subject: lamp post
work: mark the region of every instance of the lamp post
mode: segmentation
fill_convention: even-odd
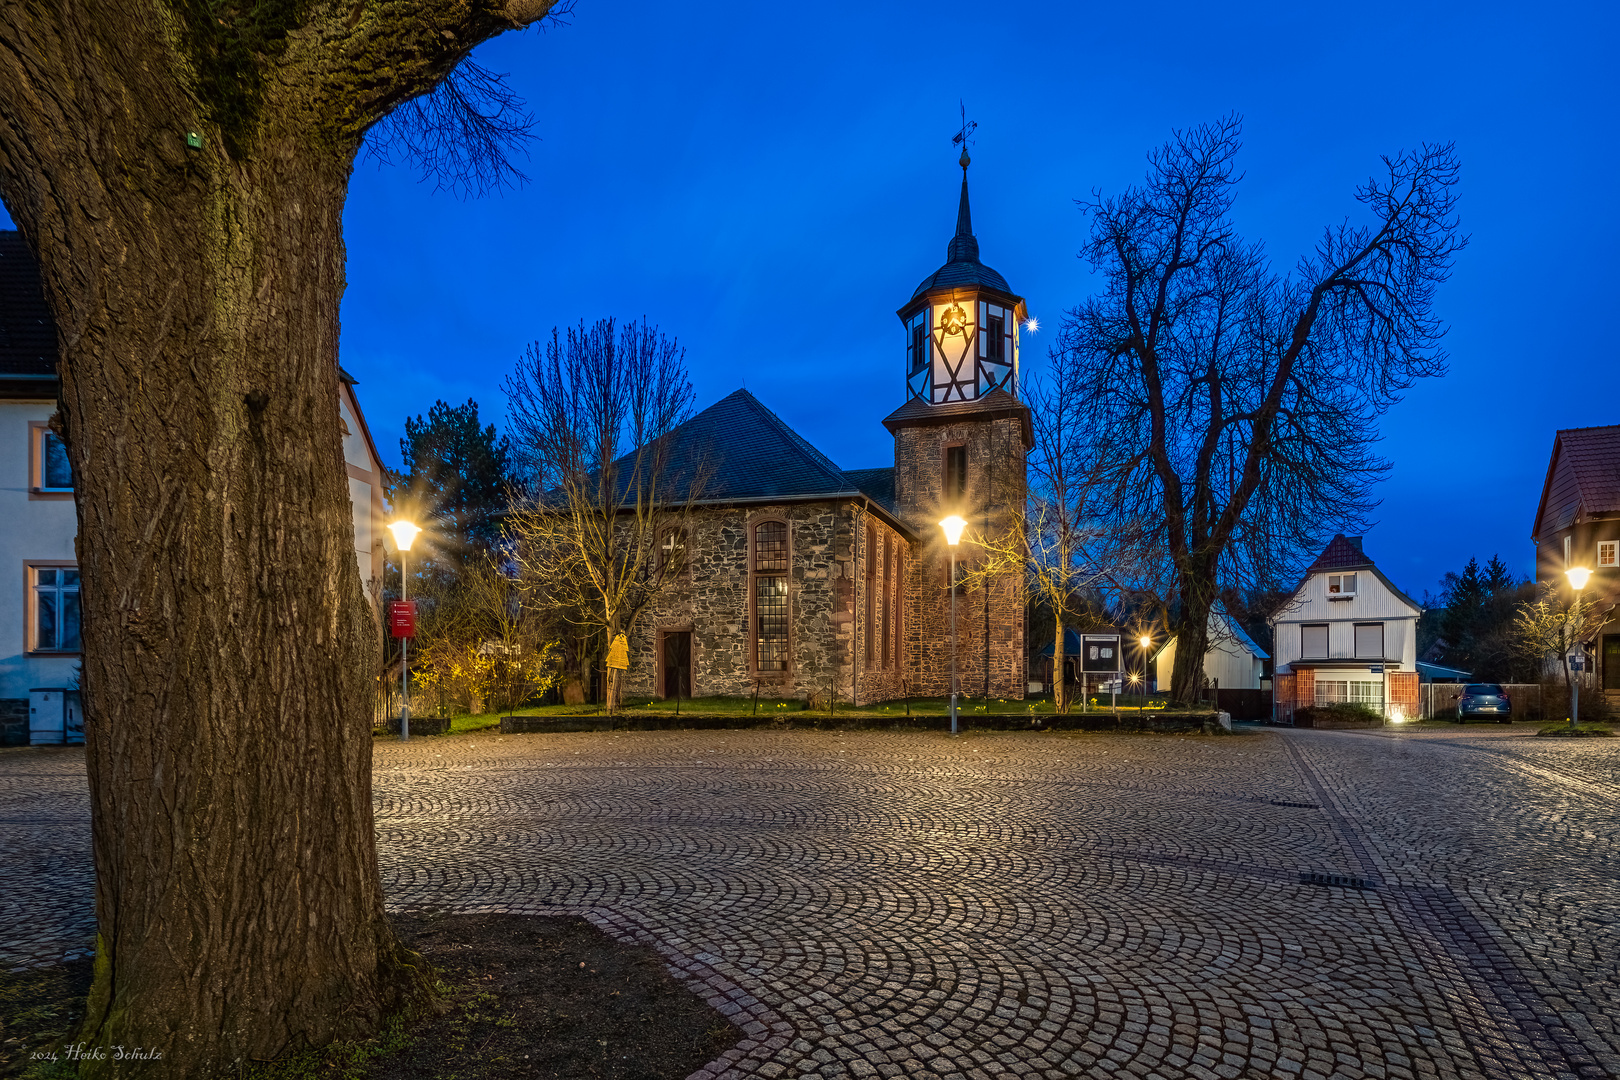
[[[388,527],[393,536],[401,557],[401,603],[408,601],[408,553],[421,528],[404,519],[390,523]],[[401,741],[409,741],[408,672],[408,638],[401,636],[402,662],[401,705],[400,709],[401,731]]]
[[[951,681],[950,704],[951,733],[956,736],[958,728],[957,641],[956,618],[956,549],[966,523],[960,516],[952,515],[939,522],[943,530],[950,553],[949,595],[951,634]]]
[[[1575,641],[1575,645],[1582,655],[1566,655],[1565,664],[1575,674],[1571,681],[1572,703],[1571,730],[1575,729],[1578,723],[1579,683],[1580,673],[1584,668],[1584,650],[1580,641]],[[1580,616],[1581,592],[1589,581],[1591,570],[1584,567],[1572,567],[1566,570],[1566,574],[1575,592],[1574,614],[1576,618],[1576,631],[1580,629]]]
[[[1142,687],[1144,698],[1143,705],[1145,709],[1147,703],[1146,698],[1149,693],[1147,689],[1148,677],[1148,666],[1150,662],[1149,651],[1152,645],[1152,638],[1143,634],[1139,639],[1139,644],[1141,648],[1143,664],[1142,673]]]

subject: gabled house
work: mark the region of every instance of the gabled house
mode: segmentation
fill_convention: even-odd
[[[1210,611],[1208,631],[1208,644],[1204,659],[1203,670],[1211,688],[1219,690],[1259,690],[1269,655],[1225,612],[1217,608]],[[1176,657],[1178,638],[1172,637],[1155,653],[1153,669],[1156,689],[1170,688]]]
[[[73,696],[80,653],[79,579],[75,551],[76,523],[72,476],[64,446],[49,425],[59,397],[57,330],[44,297],[37,265],[19,233],[0,230],[0,744],[29,743],[31,697],[34,691],[50,692],[57,707]],[[334,420],[343,431],[343,450],[354,512],[355,554],[363,584],[375,610],[380,594],[385,473],[355,395],[354,379],[341,371]]]
[[[1346,702],[1362,704],[1394,720],[1418,716],[1417,621],[1423,609],[1389,580],[1363,551],[1361,538],[1336,535],[1309,569],[1287,602],[1272,617],[1275,665],[1273,722],[1291,724],[1298,708]]]
[[[1536,580],[1568,589],[1565,571],[1578,566],[1593,571],[1584,592],[1585,600],[1612,604],[1620,599],[1620,425],[1560,430],[1556,433],[1541,496],[1530,534],[1536,546]],[[1597,666],[1592,676],[1602,690],[1620,694],[1620,621],[1611,620],[1594,635],[1593,645]]]

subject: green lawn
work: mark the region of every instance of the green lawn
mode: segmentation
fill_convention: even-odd
[[[675,701],[640,697],[627,699],[622,713],[628,715],[673,716],[679,713],[740,716],[756,715],[761,719],[807,712],[804,700],[760,696],[757,705],[752,697],[702,697]],[[833,714],[840,717],[891,718],[908,715],[939,716],[948,715],[948,698],[915,698],[852,708],[848,703],[834,703]],[[455,716],[451,722],[451,733],[476,731],[498,726],[501,715],[545,716],[591,716],[605,714],[600,705],[548,705],[522,707],[509,713],[491,713]],[[1021,699],[959,698],[959,714],[963,716],[984,715],[1049,715],[1054,711],[1050,695]],[[1179,707],[1167,706],[1163,698],[1120,695],[1117,703],[1121,711],[1160,710]],[[1107,695],[1093,695],[1090,710],[1107,712],[1111,706]],[[1081,713],[1080,703],[1075,702],[1072,712]]]

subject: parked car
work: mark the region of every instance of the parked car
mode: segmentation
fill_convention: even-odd
[[[1477,683],[1465,685],[1458,700],[1458,723],[1464,723],[1471,717],[1488,717],[1502,723],[1512,723],[1512,708],[1509,696],[1500,684]]]

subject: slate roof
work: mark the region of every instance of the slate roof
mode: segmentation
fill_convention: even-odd
[[[1362,550],[1362,537],[1348,537],[1338,533],[1308,569],[1308,572],[1336,569],[1348,569],[1373,566],[1372,560]]]
[[[1547,474],[1532,533],[1535,538],[1570,527],[1580,516],[1594,516],[1620,512],[1620,425],[1559,430],[1556,434]]]
[[[58,348],[56,329],[44,296],[38,267],[19,231],[0,231],[0,375],[55,379]]]
[[[978,242],[972,232],[967,181],[964,171],[959,207],[959,213],[956,233],[948,245],[946,263],[917,287],[909,305],[933,290],[961,287],[983,287],[993,289],[1016,299],[1021,299],[1012,293],[1004,277],[979,261]]]
[[[886,488],[892,503],[892,469],[857,470],[861,483],[847,474],[743,388],[708,407],[671,432],[668,490],[681,490],[694,476],[704,475],[700,501],[706,503],[785,501],[867,497],[893,519],[893,509],[882,499],[861,487],[862,482],[882,492],[884,484],[875,474],[890,473]],[[892,523],[910,534],[897,520]]]
[[[1258,645],[1236,620],[1224,611],[1218,611],[1214,613],[1223,621],[1227,631],[1235,640],[1239,644],[1245,648],[1255,657],[1262,660],[1270,659],[1270,655]]]
[[[895,501],[895,469],[891,467],[854,470],[844,470],[844,475],[864,494],[893,514],[897,513]]]
[[[914,396],[882,421],[885,427],[893,434],[901,428],[914,425],[945,423],[957,418],[967,416],[983,419],[1011,417],[1021,419],[1026,449],[1034,447],[1032,423],[1028,407],[999,386],[982,397],[971,401],[934,405]]]

